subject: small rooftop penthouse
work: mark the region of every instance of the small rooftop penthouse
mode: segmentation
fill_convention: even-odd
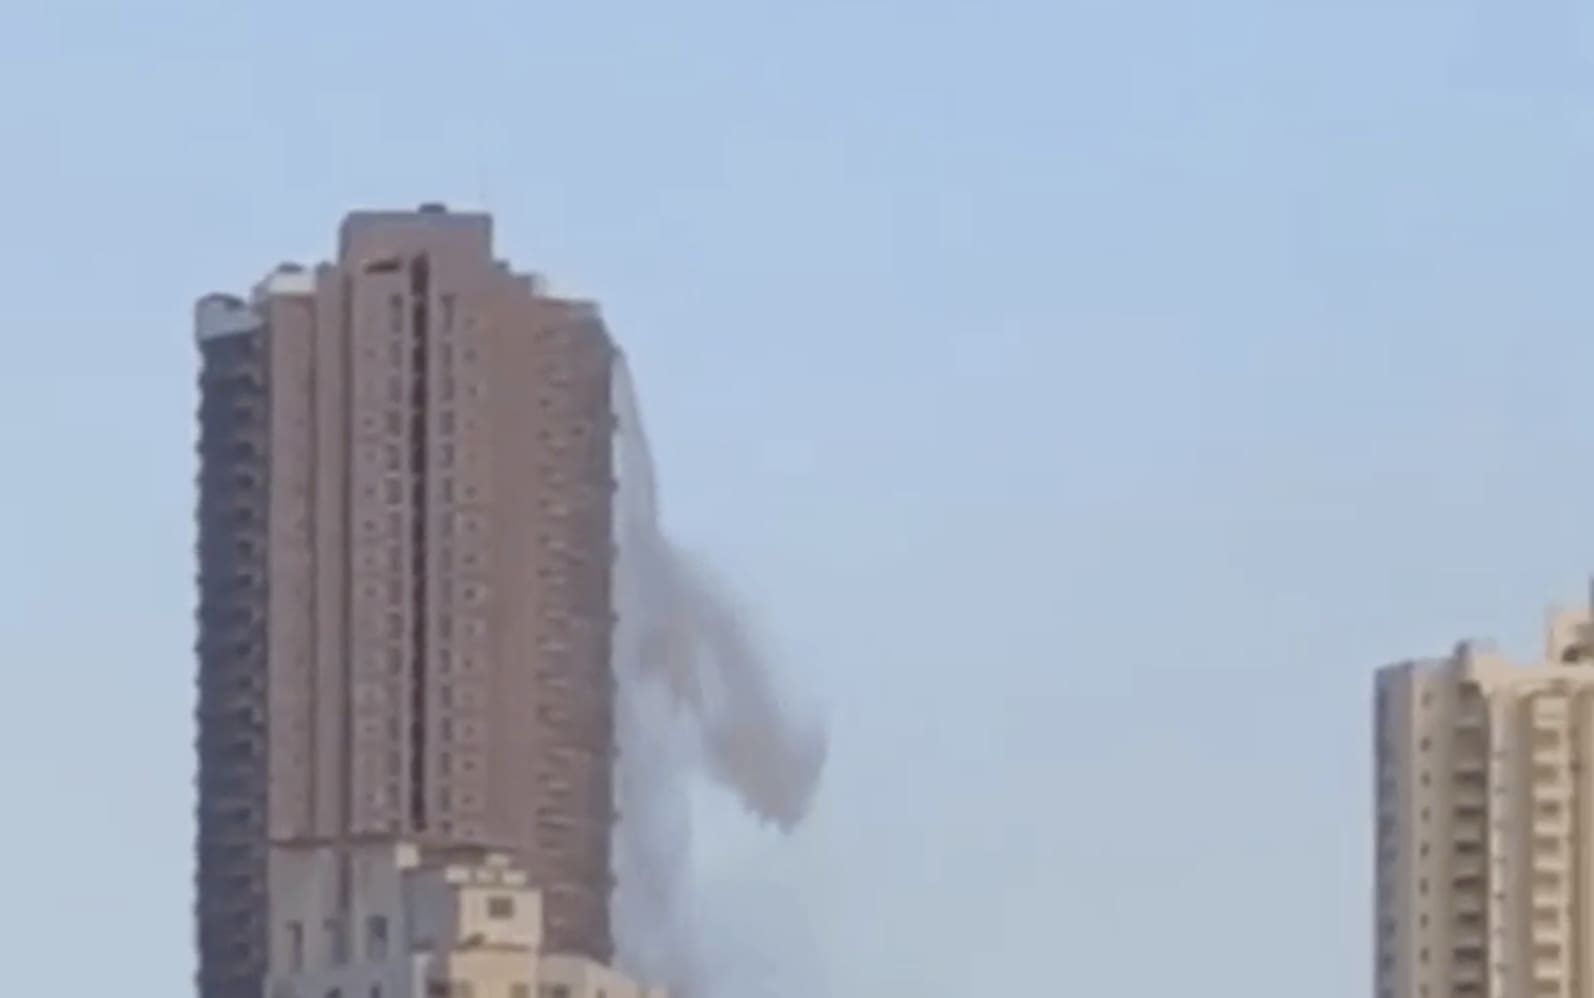
[[[409,840],[372,840],[350,844],[298,843],[273,846],[270,864],[271,928],[266,998],[666,998],[662,990],[643,987],[612,968],[583,956],[545,951],[541,896],[506,854],[486,849],[426,846]]]

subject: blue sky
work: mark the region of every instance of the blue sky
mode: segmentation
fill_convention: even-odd
[[[191,738],[192,298],[212,288],[242,288],[277,259],[324,257],[342,211],[441,200],[493,209],[505,252],[601,300],[638,371],[674,528],[737,579],[791,673],[827,703],[834,734],[830,775],[812,825],[789,844],[758,835],[710,805],[701,840],[704,893],[724,945],[767,954],[767,995],[1161,994],[1335,998],[1367,988],[1367,688],[1371,667],[1481,633],[1533,651],[1543,602],[1579,598],[1594,555],[1589,268],[1594,259],[1594,12],[1572,0],[1141,0],[485,3],[202,4],[196,0],[23,0],[0,9],[0,186],[8,198],[0,257],[8,361],[0,367],[0,444],[15,484],[0,495],[0,640],[10,681],[0,733],[1,848],[12,867],[0,921],[18,994],[55,987],[154,996],[187,988]]]

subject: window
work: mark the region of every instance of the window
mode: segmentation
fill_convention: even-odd
[[[499,895],[488,898],[487,911],[491,919],[506,920],[514,917],[515,909],[514,899],[509,896]]]
[[[300,971],[304,969],[304,932],[303,923],[296,921],[291,921],[287,923],[287,931],[290,965],[294,971]]]
[[[326,919],[325,927],[328,937],[331,960],[334,965],[341,965],[348,962],[348,937],[345,924],[341,919]]]
[[[377,960],[383,960],[387,958],[388,952],[388,923],[386,918],[382,916],[369,916],[366,921],[367,927],[367,954],[370,959]]]

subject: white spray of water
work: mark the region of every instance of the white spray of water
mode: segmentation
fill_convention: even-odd
[[[723,588],[669,540],[661,525],[654,466],[628,367],[621,356],[614,367],[613,402],[617,421],[616,578],[617,621],[615,639],[618,822],[615,837],[616,888],[611,908],[620,963],[643,980],[663,983],[686,998],[703,989],[713,970],[701,967],[686,894],[691,845],[689,779],[695,765],[737,796],[754,816],[789,831],[804,818],[822,772],[826,745],[822,729],[799,722],[779,696],[768,664]]]

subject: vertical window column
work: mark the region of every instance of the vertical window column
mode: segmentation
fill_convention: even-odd
[[[428,822],[427,739],[427,675],[429,591],[427,568],[429,508],[428,504],[429,326],[430,266],[427,257],[421,254],[411,261],[409,275],[411,306],[411,385],[409,429],[411,458],[411,573],[412,619],[410,685],[411,701],[410,792],[411,822],[415,831],[425,830]]]

